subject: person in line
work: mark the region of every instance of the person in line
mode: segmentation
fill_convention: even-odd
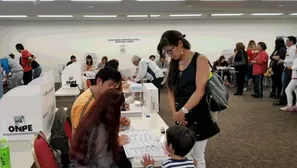
[[[74,135],[84,115],[88,113],[93,105],[100,96],[103,93],[107,90],[113,88],[115,88],[121,91],[122,91],[121,84],[121,73],[116,70],[112,68],[107,67],[102,69],[97,73],[95,79],[96,83],[97,84],[92,86],[81,94],[75,101],[72,107],[71,115],[72,125],[72,134]],[[121,125],[126,126],[130,126],[130,121],[127,117],[122,117],[121,120]]]
[[[97,69],[99,70],[105,67],[105,65],[108,61],[108,57],[107,56],[103,56],[100,63],[98,64]]]
[[[122,140],[119,140],[118,135],[119,131],[121,111],[120,108],[125,103],[125,99],[121,91],[114,89],[109,89],[102,94],[95,102],[93,106],[89,110],[90,112],[86,114],[79,124],[71,142],[71,149],[70,156],[74,163],[74,168],[109,168],[118,167],[117,164],[120,159],[120,146],[128,143],[128,137]]]
[[[151,55],[150,54],[149,59],[154,62],[156,58],[155,55]]]
[[[39,77],[40,77],[41,73],[42,73],[42,69],[40,65],[36,60],[36,58],[33,54],[32,57],[33,59],[31,64],[33,71],[33,79],[35,79]]]
[[[196,134],[196,141],[193,150],[192,158],[197,162],[197,167],[202,168],[206,167],[204,155],[208,139],[220,132],[220,130],[216,122],[214,122],[211,116],[209,106],[206,97],[206,85],[209,79],[210,69],[207,57],[196,52],[191,51],[191,46],[187,39],[186,41],[185,35],[182,35],[179,31],[173,30],[164,32],[157,48],[160,55],[165,55],[171,58],[168,77],[168,94],[169,104],[174,120],[177,125],[184,125]]]
[[[159,60],[156,61],[157,66],[161,69],[168,69],[169,68],[168,61],[167,61],[165,56],[160,56]]]
[[[218,60],[214,62],[213,67],[216,71],[217,69],[217,67],[228,67],[229,65],[227,61],[226,60],[225,56],[221,55],[223,56],[220,56]],[[227,70],[223,70],[223,81],[226,75],[227,79],[227,82],[224,84],[227,85],[228,87],[232,87],[231,82],[231,78],[229,70],[225,71]],[[221,75],[222,71],[220,71],[219,70],[218,75]]]
[[[282,85],[283,91],[281,97],[278,102],[273,103],[273,105],[286,105],[287,103],[287,98],[285,93],[285,89],[286,89],[291,80],[292,73],[292,69],[289,67],[292,67],[293,61],[297,58],[296,45],[296,37],[292,36],[288,36],[290,37],[287,37],[286,44],[288,48],[287,49],[286,57],[284,60],[280,58],[276,58],[276,59],[278,62],[278,64],[282,64],[284,65],[284,69],[282,74],[282,78],[283,86]],[[293,99],[295,100],[296,97],[294,93],[293,94]]]
[[[294,92],[296,96],[297,94],[297,60],[296,58],[293,62],[292,66],[288,66],[287,68],[292,70],[292,73],[291,80],[286,89],[285,90],[286,95],[287,99],[287,104],[285,107],[279,108],[283,111],[292,112],[297,112],[297,107],[296,100],[297,99],[293,100],[293,96],[292,93]]]
[[[233,67],[235,68],[236,74],[236,79],[237,91],[233,94],[236,96],[242,96],[244,88],[245,77],[248,67],[248,58],[246,50],[245,52],[245,47],[243,43],[242,42],[238,42],[236,45],[236,49],[237,51],[235,57],[234,56]]]
[[[263,85],[264,73],[266,72],[268,64],[268,55],[266,51],[265,51],[267,48],[266,44],[263,42],[259,42],[257,45],[259,52],[257,56],[251,62],[253,68],[254,82],[254,93],[252,96],[256,98],[263,98]]]
[[[141,58],[138,56],[133,56],[132,58],[132,62],[134,65],[140,67],[136,76],[132,76],[135,78],[134,81],[139,82],[143,79],[146,78],[151,82],[158,88],[162,88],[162,83],[164,76],[164,75],[161,69],[157,66],[155,62],[154,62],[149,59]]]
[[[254,40],[250,40],[248,44],[247,50],[246,50],[248,57],[248,68],[245,78],[244,91],[247,91],[248,86],[251,80],[253,80],[253,69],[251,61],[254,60],[254,59],[257,55],[259,51],[258,50],[256,43]]]
[[[269,98],[275,99],[279,99],[282,91],[282,82],[281,78],[284,67],[283,64],[278,64],[278,60],[282,59],[283,60],[285,59],[286,55],[286,49],[284,40],[281,38],[279,38],[275,40],[275,49],[273,52],[270,57],[271,62],[270,63],[270,68],[272,72],[272,76],[271,74],[272,80],[272,88]]]
[[[23,75],[23,79],[24,85],[26,85],[32,81],[33,73],[32,65],[31,65],[33,58],[32,59],[32,54],[27,50],[25,50],[24,46],[22,44],[18,43],[17,45],[16,43],[16,48],[18,52],[22,54],[21,59],[21,64],[23,68],[24,73]]]
[[[76,58],[77,57],[73,55],[70,57],[70,61],[65,65],[67,66],[77,61]]]
[[[185,156],[190,152],[193,147],[195,143],[195,136],[192,131],[187,128],[183,126],[179,126],[175,125],[177,126],[172,126],[167,129],[166,132],[166,142],[165,146],[166,150],[170,155],[170,159],[167,160],[162,163],[162,168],[195,168],[195,166],[194,162],[186,157]],[[154,166],[154,161],[150,156],[146,155],[143,158],[142,164],[147,168],[153,168]]]
[[[88,55],[86,58],[86,63],[84,69],[84,71],[89,71],[93,70],[94,66],[93,68],[93,59],[91,55]]]
[[[22,66],[17,63],[12,57],[14,58],[15,56],[12,54],[10,54],[10,55],[1,59],[0,60],[0,68],[1,66],[4,70],[7,77],[8,87],[10,89],[12,89],[18,86],[22,85],[23,81],[23,70]],[[0,87],[2,87],[1,85]]]

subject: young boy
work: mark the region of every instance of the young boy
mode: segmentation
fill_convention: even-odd
[[[185,156],[190,152],[194,145],[196,140],[194,134],[187,128],[183,126],[176,125],[167,129],[166,133],[166,137],[167,141],[165,146],[171,157],[171,158],[162,163],[162,168],[195,168],[194,162],[193,161],[186,158]],[[154,165],[154,161],[151,157],[146,155],[143,158],[142,164],[147,168],[153,168]]]

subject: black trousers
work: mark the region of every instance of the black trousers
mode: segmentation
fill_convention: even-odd
[[[254,92],[255,94],[263,96],[263,82],[264,76],[262,75],[255,75],[254,78]]]
[[[273,71],[273,75],[271,76],[272,80],[272,88],[271,93],[272,95],[276,95],[280,96],[282,91],[282,71]]]
[[[245,79],[246,71],[241,70],[237,72],[236,75],[237,92],[238,94],[242,94],[243,92]]]
[[[283,74],[284,72],[283,88],[281,97],[279,103],[281,104],[285,104],[283,105],[287,104],[287,99],[285,91],[286,87],[287,87],[291,80],[292,70],[290,70],[286,68],[285,67]],[[292,93],[293,95],[293,102],[295,102],[296,98],[296,96],[294,92]]]
[[[33,71],[31,70],[27,72],[24,72],[23,76],[23,80],[25,86],[26,85],[32,81],[33,75]]]

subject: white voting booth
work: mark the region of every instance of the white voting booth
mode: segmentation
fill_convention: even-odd
[[[70,88],[70,84],[72,83],[76,83],[80,89],[81,87],[82,89],[82,82],[83,84],[82,75],[83,77],[82,67],[81,63],[77,62],[75,62],[65,67],[65,69],[63,71],[61,76],[62,88]]]
[[[158,89],[154,84],[150,83],[143,83],[143,102],[144,108],[147,113],[158,113],[159,111],[159,95]]]
[[[1,133],[0,136],[5,138],[9,141],[13,141],[32,140],[36,132],[43,131],[45,135],[49,138],[51,134],[51,130],[55,115],[56,103],[55,99],[54,76],[53,70],[49,70],[51,71],[45,73],[40,77],[34,80],[27,85],[20,86],[13,89],[6,93],[0,101],[1,112],[0,117],[1,122],[0,129]]]

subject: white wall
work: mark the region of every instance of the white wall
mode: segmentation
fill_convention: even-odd
[[[62,62],[66,63],[71,55],[76,55],[79,60],[82,60],[85,53],[96,53],[100,58],[105,55],[111,58],[117,58],[120,62],[120,67],[127,67],[132,66],[130,58],[134,55],[138,55],[142,57],[147,57],[152,54],[156,54],[156,47],[163,32],[169,29],[176,29],[187,35],[187,38],[192,45],[193,50],[203,53],[208,56],[212,62],[221,55],[222,50],[230,49],[233,50],[235,43],[241,41],[247,44],[249,40],[264,41],[268,47],[268,53],[272,52],[276,36],[283,35],[297,35],[297,20],[205,20],[177,21],[142,21],[132,22],[128,21],[106,22],[86,22],[78,21],[72,22],[68,21],[50,22],[40,21],[32,22],[0,22],[0,57],[13,53],[19,55],[15,49],[15,43],[22,43],[31,52],[37,56],[37,60],[45,70],[52,68],[57,69],[57,64]],[[126,44],[126,54],[120,54],[120,45],[107,40],[111,38],[138,38],[141,40],[134,43]],[[58,80],[58,75],[56,70],[56,80]]]

